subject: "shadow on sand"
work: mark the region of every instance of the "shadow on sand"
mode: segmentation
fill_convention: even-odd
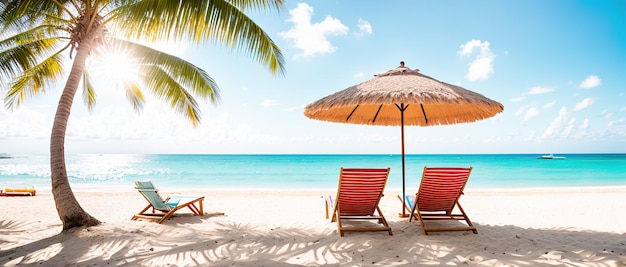
[[[348,233],[342,238],[331,228],[322,230],[302,227],[259,229],[252,225],[234,223],[208,215],[200,217],[182,217],[162,225],[145,222],[129,222],[123,225],[109,224],[83,229],[72,230],[17,246],[11,246],[11,237],[22,236],[29,231],[27,222],[0,221],[0,247],[10,248],[0,250],[0,263],[4,266],[22,265],[77,266],[158,266],[291,266],[296,265],[317,266],[321,265],[334,266],[444,265],[541,266],[626,266],[626,235],[602,232],[583,232],[564,230],[526,229],[514,226],[477,225],[479,234],[468,232],[445,232],[422,235],[419,223],[402,221],[390,222],[395,234],[390,237],[386,232]],[[193,225],[203,224],[202,229]]]

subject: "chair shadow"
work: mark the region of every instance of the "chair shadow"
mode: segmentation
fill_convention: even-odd
[[[195,224],[202,223],[204,219],[225,215],[225,212],[206,212],[202,215],[197,215],[192,213],[184,212],[180,212],[172,215],[173,216],[169,218],[161,224],[175,224],[179,225],[190,224]],[[139,218],[138,221],[142,221],[153,222],[153,220]]]

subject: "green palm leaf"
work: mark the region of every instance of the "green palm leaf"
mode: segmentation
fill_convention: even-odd
[[[219,102],[219,92],[217,84],[204,70],[180,58],[159,51],[137,43],[143,41],[187,41],[198,44],[207,41],[220,43],[234,50],[243,51],[261,64],[267,66],[273,74],[284,75],[284,61],[280,50],[268,35],[243,12],[248,10],[257,11],[268,7],[279,10],[283,7],[284,0],[60,0],[0,0],[0,86],[6,90],[5,105],[10,108],[18,107],[28,97],[44,92],[49,88],[56,86],[63,73],[65,55],[74,60],[56,110],[50,141],[50,156],[52,191],[64,231],[74,227],[98,225],[100,222],[88,214],[80,207],[69,186],[64,155],[65,136],[73,100],[82,81],[83,99],[90,111],[96,104],[96,89],[92,80],[97,73],[96,66],[86,66],[96,61],[97,57],[113,49],[127,49],[134,60],[136,77],[121,81],[116,84],[125,90],[127,98],[136,110],[141,110],[145,100],[143,90],[148,90],[196,125],[200,123],[200,107],[195,97],[209,100],[213,103]]]
[[[174,39],[179,40],[185,39],[195,42],[201,42],[207,40],[224,44],[230,48],[241,47],[258,62],[269,67],[270,71],[275,74],[284,75],[284,61],[281,51],[268,35],[241,10],[248,8],[258,8],[262,6],[271,6],[277,8],[283,7],[283,1],[228,1],[224,0],[182,1],[171,1],[149,0],[147,1],[139,1],[134,4],[122,6],[112,11],[109,19],[115,20],[117,26],[113,32],[119,32],[124,36],[132,40],[144,39],[153,41]],[[125,30],[121,32],[120,25]]]
[[[94,107],[96,103],[96,96],[91,77],[88,71],[85,69],[83,72],[83,100],[89,111],[93,110]]]

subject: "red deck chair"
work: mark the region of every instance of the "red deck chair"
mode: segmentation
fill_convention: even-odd
[[[466,168],[432,168],[424,167],[423,175],[419,189],[415,196],[414,202],[412,207],[410,221],[414,218],[420,221],[423,234],[428,234],[429,231],[465,231],[470,230],[477,234],[477,229],[471,222],[459,203],[459,199],[462,194],[472,169],[472,167]],[[429,227],[423,222],[428,220],[455,220],[461,222],[458,226],[439,226]],[[453,214],[453,210],[456,206],[461,214]]]
[[[333,209],[331,222],[337,222],[339,235],[343,237],[345,231],[388,231],[389,235],[392,235],[392,231],[380,209],[379,205],[389,174],[390,168],[341,168],[338,189],[336,198],[328,197],[326,203],[327,219],[328,217],[328,208],[330,205]],[[378,224],[382,224],[382,226],[374,225],[348,226],[343,223],[348,220],[376,220]]]

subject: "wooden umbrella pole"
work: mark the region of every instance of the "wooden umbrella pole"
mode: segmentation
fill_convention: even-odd
[[[404,112],[406,108],[403,103],[402,105],[401,103],[400,113],[401,111],[401,141],[402,163],[402,213],[399,215],[402,217],[406,217],[410,216],[406,213],[404,206],[405,207],[406,196],[405,191],[405,159],[404,128]]]

